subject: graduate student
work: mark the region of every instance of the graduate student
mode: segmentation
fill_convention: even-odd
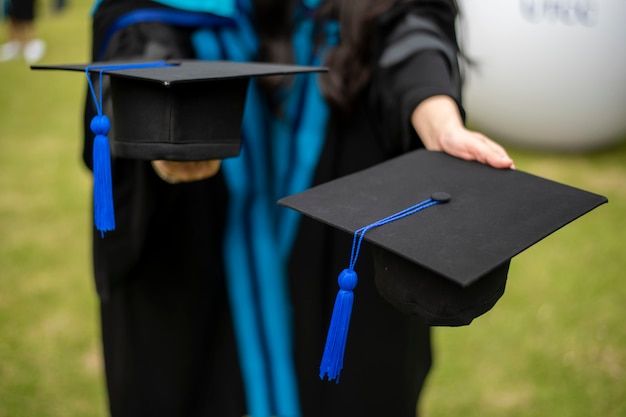
[[[110,412],[113,417],[165,416],[278,417],[386,416],[409,417],[416,414],[418,398],[431,365],[430,328],[417,316],[405,315],[377,294],[367,247],[361,251],[358,301],[354,307],[346,367],[338,383],[320,380],[319,364],[337,286],[337,273],[344,267],[351,236],[325,228],[276,205],[277,199],[421,147],[500,168],[512,168],[513,162],[503,148],[482,134],[465,129],[455,27],[457,8],[453,0],[264,0],[132,0],[102,0],[95,5],[93,20],[93,61],[183,59],[275,62],[328,67],[328,73],[264,78],[250,84],[242,128],[243,143],[240,156],[219,161],[148,161],[112,157],[112,175],[117,228],[103,236],[94,229],[93,244],[94,272],[101,305],[103,347]],[[91,168],[93,134],[86,128],[84,161]],[[85,118],[89,121],[95,110],[88,97]]]

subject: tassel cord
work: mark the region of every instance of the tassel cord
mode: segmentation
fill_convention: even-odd
[[[109,71],[131,69],[153,68],[170,66],[174,66],[176,64],[169,64],[164,61],[153,61],[155,62],[123,64],[101,65],[96,65],[86,66],[85,68],[89,89],[95,104],[98,116],[101,116],[103,111],[102,98],[103,96],[102,91],[103,71]],[[99,98],[96,93],[90,75],[90,70],[99,70]]]
[[[358,229],[354,232],[353,241],[350,260],[349,269],[354,269],[357,261],[360,250],[360,248],[366,232],[374,228],[400,219],[406,217],[441,202],[430,197],[430,199],[426,200],[415,205],[393,214],[383,219],[377,221],[371,224]]]

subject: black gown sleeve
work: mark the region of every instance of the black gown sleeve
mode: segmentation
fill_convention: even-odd
[[[421,142],[410,121],[411,114],[418,104],[427,98],[437,95],[447,95],[455,100],[463,118],[464,112],[461,102],[461,79],[458,61],[458,49],[455,32],[456,9],[451,1],[428,1],[403,2],[393,7],[379,19],[378,28],[373,47],[372,77],[368,101],[384,148],[391,156],[422,146]]]

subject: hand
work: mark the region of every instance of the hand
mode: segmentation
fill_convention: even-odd
[[[462,126],[455,129],[451,129],[442,134],[441,138],[437,144],[432,145],[433,150],[441,150],[453,156],[467,160],[474,160],[491,166],[497,168],[514,168],[513,160],[509,156],[504,148],[500,145],[479,132],[469,130]]]
[[[159,177],[168,183],[172,184],[197,181],[209,178],[213,176],[219,171],[221,160],[196,161],[186,162],[160,160],[156,160],[152,162],[153,168]]]
[[[411,120],[413,125],[423,142],[426,149],[442,151],[459,158],[467,160],[474,160],[498,168],[514,168],[514,162],[503,147],[481,133],[469,130],[463,124],[456,104],[453,99],[447,96],[435,96],[423,101],[413,112]]]

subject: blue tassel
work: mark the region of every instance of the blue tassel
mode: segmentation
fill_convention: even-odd
[[[338,281],[340,287],[335,302],[324,351],[320,367],[320,378],[323,379],[326,375],[329,381],[335,379],[338,384],[339,380],[339,375],[342,368],[348,332],[354,299],[353,291],[356,286],[358,279],[356,272],[352,269],[345,269],[339,274]]]
[[[171,66],[177,64],[168,64],[163,61],[155,62],[123,64],[86,66],[85,71],[90,92],[94,100],[97,112],[96,116],[91,120],[90,127],[95,136],[93,147],[94,204],[94,220],[95,226],[103,238],[105,232],[114,230],[116,228],[112,189],[111,166],[111,158],[108,135],[111,125],[107,116],[102,114],[103,108],[102,100],[103,94],[103,71],[145,68],[155,68]],[[99,97],[96,93],[90,73],[91,70],[99,70]]]
[[[443,192],[433,193],[430,198],[359,229],[354,232],[350,262],[349,267],[341,272],[338,279],[340,289],[337,295],[320,368],[320,378],[327,376],[329,381],[335,379],[339,383],[339,374],[342,369],[348,331],[354,299],[353,291],[358,281],[357,275],[354,270],[365,234],[372,229],[403,218],[437,204],[446,203],[451,198],[449,194]]]
[[[107,135],[110,129],[110,121],[106,115],[98,115],[93,118],[91,122],[90,127],[95,135],[93,147],[94,200],[94,216],[96,229],[100,231],[103,237],[105,232],[115,230],[115,219],[112,190],[111,167],[111,160],[109,142]]]

